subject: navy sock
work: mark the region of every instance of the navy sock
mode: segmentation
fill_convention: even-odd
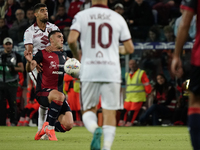
[[[61,124],[59,123],[61,122],[56,122],[55,125],[55,131],[58,132],[66,132],[68,130]]]
[[[190,107],[188,110],[188,125],[191,139],[192,145],[194,150],[200,150],[200,108],[198,108]]]
[[[64,102],[58,101],[52,101],[50,105],[49,114],[49,124],[50,126],[54,126],[57,118],[62,107],[63,103]]]

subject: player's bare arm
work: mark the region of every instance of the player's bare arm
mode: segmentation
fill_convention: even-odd
[[[14,70],[17,72],[23,72],[24,71],[24,67],[22,62],[19,62],[15,68],[14,66]]]
[[[33,53],[33,45],[31,44],[26,44],[25,46],[25,50],[27,50],[29,52]]]
[[[119,53],[123,55],[130,54],[132,54],[134,51],[134,47],[132,41],[133,40],[128,40],[122,43],[125,44],[123,46],[119,46]]]
[[[188,37],[188,32],[190,27],[190,23],[193,17],[194,13],[194,12],[186,10],[184,10],[182,14],[182,19],[180,23],[177,35],[176,41],[174,54],[171,66],[172,73],[178,77],[181,77],[183,73],[182,64],[180,57],[183,47],[183,46],[186,41]]]
[[[73,55],[73,57],[77,59],[78,61],[79,59],[79,55],[78,51],[77,40],[79,36],[79,32],[75,31],[76,30],[71,30],[68,37],[68,43]]]
[[[26,66],[26,70],[27,72],[31,72],[37,65],[37,62],[34,60],[32,60],[33,56],[32,53],[25,50],[24,53],[24,55],[27,61]]]
[[[25,45],[25,49],[28,53],[29,52],[33,53],[33,45],[32,44],[29,44]],[[42,72],[43,68],[42,70],[42,63],[39,64],[38,63],[36,67],[38,72]]]

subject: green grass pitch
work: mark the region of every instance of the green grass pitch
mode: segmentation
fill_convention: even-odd
[[[117,127],[115,139],[111,150],[192,150],[190,139],[187,127],[162,127],[142,126],[140,127],[137,126],[133,127]],[[37,127],[8,127],[0,126],[0,150],[90,150],[90,143],[92,138],[92,134],[87,131],[85,127],[74,127],[71,131],[64,133],[55,133],[59,141],[43,141],[41,140],[35,142],[34,137],[37,130]],[[103,136],[102,138],[102,144],[103,142]]]

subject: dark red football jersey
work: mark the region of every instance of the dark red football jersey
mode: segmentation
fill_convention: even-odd
[[[40,50],[42,51],[38,51],[33,59],[39,64],[42,63],[42,65],[43,71],[38,74],[37,79],[37,83],[36,92],[44,88],[53,89],[55,89],[61,92],[63,91],[63,83],[64,71],[64,67],[63,67],[66,60],[66,59],[62,52],[58,51],[52,52],[50,53],[45,50]]]

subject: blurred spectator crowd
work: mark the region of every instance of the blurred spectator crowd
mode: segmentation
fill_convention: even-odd
[[[126,21],[130,30],[132,37],[134,42],[162,42],[160,41],[170,42],[174,41],[177,33],[177,28],[179,24],[181,17],[181,11],[179,8],[181,0],[108,0],[108,7],[113,10],[122,15]],[[34,17],[33,6],[38,3],[45,3],[48,8],[49,18],[49,22],[56,24],[65,35],[65,42],[68,35],[69,29],[71,25],[73,18],[78,12],[91,7],[91,0],[0,0],[0,42],[1,46],[4,38],[8,36],[12,38],[15,45],[23,41],[23,33],[29,26],[35,22]],[[195,36],[196,30],[196,16],[194,16],[189,33],[188,38],[189,41],[193,40]]]
[[[108,7],[123,16],[127,23],[132,37],[133,42],[175,42],[177,31],[180,21],[182,12],[179,8],[182,0],[108,0]],[[0,45],[3,45],[4,38],[8,37],[12,38],[14,45],[23,44],[24,31],[35,22],[33,6],[38,3],[44,3],[47,5],[49,16],[49,22],[53,23],[59,27],[63,34],[65,42],[66,42],[71,24],[74,17],[78,12],[92,7],[91,0],[0,0]],[[183,55],[185,60],[185,76],[181,79],[177,80],[170,72],[170,65],[173,52],[173,49],[155,51],[157,50],[144,50],[138,59],[140,68],[146,71],[152,87],[156,81],[156,76],[161,72],[164,74],[167,81],[173,84],[177,91],[179,90],[179,99],[182,99],[183,90],[181,85],[187,78],[188,63],[190,51],[185,50]],[[23,110],[23,106],[19,106],[21,112],[23,111],[23,115],[18,116],[21,126],[26,119],[26,126],[29,120],[33,117],[33,112],[35,109],[27,107]],[[196,17],[194,15],[188,35],[188,41],[193,41],[196,33]],[[33,103],[37,102],[32,98],[31,93],[33,84],[29,81],[29,83],[27,103]],[[81,124],[80,108],[74,110],[74,119],[78,117],[79,124]],[[65,91],[69,91],[73,86],[73,79],[69,81],[66,81],[70,83]],[[135,58],[137,51],[128,59]],[[187,124],[185,120],[182,120],[183,124]]]

